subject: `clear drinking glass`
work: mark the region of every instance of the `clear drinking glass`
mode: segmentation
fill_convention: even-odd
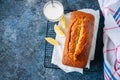
[[[59,1],[53,0],[53,4],[52,5],[52,1],[47,2],[44,7],[43,10],[43,12],[46,18],[50,21],[55,22],[60,20],[64,12],[64,10],[63,6]]]

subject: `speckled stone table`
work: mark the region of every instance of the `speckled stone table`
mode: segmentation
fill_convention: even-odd
[[[53,66],[46,60],[51,58],[50,57],[48,59],[46,54],[48,46],[45,41],[44,38],[47,36],[51,25],[52,27],[54,23],[52,23],[46,20],[42,12],[42,9],[44,5],[48,0],[0,0],[0,80],[103,80],[103,54],[102,56],[103,43],[102,39],[103,30],[102,30],[104,25],[103,23],[104,19],[102,15],[100,15],[100,21],[96,44],[95,57],[94,61],[91,62],[90,69],[84,69],[84,74],[81,74],[76,72],[66,73],[60,69],[55,66]],[[70,10],[74,10],[86,8],[90,8],[95,9],[95,10],[100,9],[97,0],[58,0],[63,4],[65,11]],[[52,51],[52,47],[51,49],[48,49],[48,50]],[[49,56],[52,53],[50,52]]]

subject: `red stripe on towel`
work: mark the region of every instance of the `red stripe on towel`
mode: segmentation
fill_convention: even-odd
[[[105,51],[102,53],[107,53],[111,51],[115,51],[115,49],[109,49]]]
[[[115,11],[109,7],[104,7],[110,11],[110,12],[115,13]]]
[[[118,48],[119,46],[120,48],[120,46],[119,44],[117,48],[116,49],[116,59],[119,64],[120,62],[118,58]]]
[[[115,29],[120,27],[116,26],[114,27],[108,28],[104,28],[104,30],[110,30]]]
[[[109,80],[105,72],[104,70],[104,74],[105,80]]]
[[[118,25],[120,22],[120,18],[117,22]]]

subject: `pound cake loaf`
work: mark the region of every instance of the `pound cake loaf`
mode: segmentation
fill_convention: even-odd
[[[86,65],[88,60],[91,46],[92,42],[93,35],[94,29],[94,16],[91,14],[79,11],[73,11],[71,14],[70,20],[67,33],[66,35],[66,39],[65,42],[63,55],[62,59],[62,63],[65,65],[75,67],[81,68],[85,68]]]

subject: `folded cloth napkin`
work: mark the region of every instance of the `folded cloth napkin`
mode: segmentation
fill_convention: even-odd
[[[105,80],[120,80],[120,0],[98,0],[98,1],[100,5],[101,10],[104,16],[105,20],[104,24],[105,24],[103,36],[104,46],[103,52],[104,56],[104,76]]]
[[[56,36],[56,40],[60,42],[60,45],[58,46],[54,46],[52,58],[52,62],[50,62],[56,65],[64,71],[67,72],[71,72],[75,71],[78,72],[83,73],[83,69],[82,68],[78,68],[67,66],[62,64],[62,58],[64,47],[65,37],[61,37],[57,35]],[[94,50],[95,52],[96,38],[98,29],[99,19],[99,12],[97,9],[96,11],[91,9],[81,9],[83,10],[79,10],[81,11],[93,14],[95,18],[94,33],[92,43],[92,47],[91,48],[89,57],[88,62],[86,66],[86,68],[89,68],[90,64],[90,60],[93,60],[94,58],[94,52],[95,54]],[[66,22],[67,24],[66,24],[68,27],[68,24],[70,17],[70,13],[66,13],[68,14],[65,14]],[[60,26],[61,26],[61,24],[57,24]],[[63,31],[66,32],[66,30]]]

